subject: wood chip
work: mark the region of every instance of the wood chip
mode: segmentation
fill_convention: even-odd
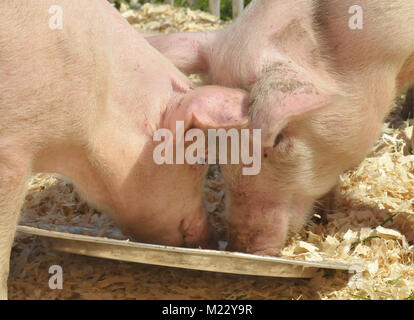
[[[401,233],[395,230],[385,228],[381,226],[378,226],[376,229],[378,236],[379,236],[385,239],[396,239],[401,240],[403,236],[402,237]]]
[[[295,254],[307,253],[308,252],[313,252],[320,251],[318,250],[320,249],[313,245],[303,241],[299,241],[299,242],[294,251]]]

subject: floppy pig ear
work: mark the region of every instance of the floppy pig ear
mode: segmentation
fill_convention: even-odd
[[[325,82],[318,80],[311,76],[309,72],[292,63],[281,63],[275,66],[262,81],[256,85],[251,94],[255,99],[252,104],[250,113],[253,126],[262,129],[263,146],[268,147],[272,147],[276,138],[285,125],[290,121],[309,112],[322,108],[330,104],[333,99],[335,90],[333,85],[329,85]]]
[[[184,126],[186,130],[191,127],[195,127],[204,130],[208,129],[229,128],[240,128],[248,125],[248,116],[249,98],[247,93],[241,90],[212,86],[206,86],[195,89],[184,96],[179,104],[168,116],[166,126],[174,133],[177,121],[184,121]]]
[[[199,73],[204,73],[208,71],[208,52],[211,52],[211,47],[216,35],[214,32],[194,33],[189,32],[187,33],[179,33],[164,35],[145,34],[143,35],[148,42],[168,59],[179,69],[186,74]]]

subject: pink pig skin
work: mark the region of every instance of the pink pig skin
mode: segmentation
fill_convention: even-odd
[[[356,3],[363,9],[363,29],[352,30],[348,25],[354,13],[349,13],[355,1],[315,0],[254,0],[239,18],[226,29],[219,32],[178,34],[148,37],[149,42],[184,71],[205,73],[210,83],[246,89],[251,92],[250,127],[262,129],[263,145],[262,172],[256,176],[242,176],[238,166],[222,166],[228,189],[230,236],[230,249],[265,254],[277,254],[283,246],[289,233],[300,230],[310,217],[315,201],[329,191],[337,182],[339,174],[361,162],[371,149],[380,132],[380,128],[397,93],[414,81],[414,1],[363,0]]]
[[[202,204],[202,190],[206,167],[202,165],[155,165],[152,151],[160,143],[152,141],[156,129],[173,127],[176,121],[185,120],[188,127],[197,127],[203,129],[239,126],[247,123],[248,96],[244,91],[211,86],[193,89],[189,80],[166,59],[154,49],[104,0],[55,0],[23,1],[1,1],[0,6],[0,258],[0,298],[6,298],[10,253],[20,209],[24,198],[28,178],[35,172],[59,173],[70,178],[89,202],[97,208],[110,214],[139,241],[170,245],[197,246],[205,243],[209,235],[207,220]],[[63,30],[49,29],[49,7],[59,5],[63,13]],[[223,110],[227,111],[227,118],[221,116]]]

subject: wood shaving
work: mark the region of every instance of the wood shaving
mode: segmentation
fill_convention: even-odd
[[[220,29],[229,23],[219,20],[215,15],[198,10],[195,11],[188,8],[173,7],[169,5],[157,5],[157,6],[147,3],[142,6],[140,10],[136,10],[128,9],[127,7],[121,8],[121,12],[126,19],[137,29],[153,32],[171,33],[178,32],[197,32],[210,31]]]

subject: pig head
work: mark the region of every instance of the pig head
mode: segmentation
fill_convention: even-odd
[[[400,26],[413,26],[414,3],[403,1],[359,1],[359,8],[355,8],[353,1],[309,0],[255,0],[234,23],[222,31],[207,33],[192,33],[148,37],[149,42],[169,58],[186,73],[204,73],[208,82],[233,87],[242,88],[250,92],[250,127],[262,129],[263,148],[261,172],[255,176],[243,176],[239,166],[222,165],[222,170],[227,186],[227,198],[229,206],[230,248],[237,250],[263,254],[277,254],[291,232],[297,231],[306,224],[316,200],[328,192],[336,184],[340,174],[363,160],[379,135],[380,128],[389,111],[397,92],[413,80],[413,64],[414,38],[409,29]],[[350,21],[362,8],[362,29],[351,27]]]

